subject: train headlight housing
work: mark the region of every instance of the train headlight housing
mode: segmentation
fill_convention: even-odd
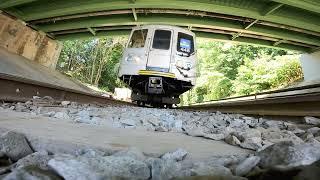
[[[176,63],[176,66],[184,70],[188,70],[192,69],[192,63],[191,62],[187,62],[180,60],[179,59]]]
[[[142,58],[139,56],[129,54],[129,55],[125,57],[125,60],[128,62],[140,62]]]

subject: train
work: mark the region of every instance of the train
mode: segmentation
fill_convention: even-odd
[[[195,34],[189,30],[179,27],[164,25],[146,25],[142,26],[134,27],[131,32],[120,62],[118,77],[132,89],[131,100],[141,106],[150,105],[154,107],[161,107],[170,108],[175,104],[179,104],[180,100],[179,96],[183,93],[189,90],[195,85],[196,69],[196,51]]]

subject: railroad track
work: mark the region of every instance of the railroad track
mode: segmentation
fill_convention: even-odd
[[[179,107],[177,109],[197,111],[220,111],[226,113],[237,113],[253,115],[282,116],[320,116],[320,84],[314,84],[305,86],[266,92],[253,95],[230,98],[214,101],[210,101],[202,103]],[[93,94],[66,88],[50,84],[5,74],[0,73],[0,100],[16,102],[24,102],[33,98],[33,96],[49,96],[58,101],[62,101],[66,100],[81,103],[89,103],[105,105],[119,105],[136,106],[135,104],[128,102],[116,100],[112,98],[102,96],[98,94]]]
[[[48,96],[52,97],[56,101],[64,101],[66,100],[81,103],[90,103],[104,105],[123,105],[134,106],[134,104],[127,102],[118,100],[108,97],[104,97],[98,94],[88,93],[72,89],[70,89],[50,84],[14,76],[6,74],[0,73],[0,100],[4,101],[19,102],[25,102],[33,98],[33,96]]]
[[[179,107],[179,109],[188,110],[213,111],[220,111],[226,113],[237,113],[254,115],[281,116],[320,116],[320,84],[313,84],[311,85],[278,90],[266,92],[253,95],[230,98],[215,101],[211,101],[197,104],[193,104],[186,106]]]

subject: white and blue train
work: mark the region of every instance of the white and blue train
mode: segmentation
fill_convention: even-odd
[[[188,30],[179,27],[160,25],[147,25],[133,28],[130,37],[123,54],[118,75],[120,79],[130,86],[132,90],[131,99],[141,105],[148,104],[157,107],[172,107],[172,105],[180,103],[179,95],[189,90],[195,85],[196,63],[196,53],[195,34]]]

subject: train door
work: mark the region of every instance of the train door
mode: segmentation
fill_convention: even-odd
[[[147,65],[147,70],[151,70],[165,72],[169,72],[171,57],[172,49],[171,51],[173,32],[172,30],[164,29],[155,29],[152,41],[150,48]]]
[[[132,69],[134,73],[136,71],[139,69],[144,68],[146,63],[147,63],[148,50],[148,48],[149,50],[147,38],[148,40],[148,29],[137,29],[133,31],[131,35],[130,40],[127,45],[127,48],[125,49],[124,54],[125,60],[124,58],[125,63],[129,65],[131,67],[128,69],[126,70]],[[133,69],[136,68],[138,69]]]

